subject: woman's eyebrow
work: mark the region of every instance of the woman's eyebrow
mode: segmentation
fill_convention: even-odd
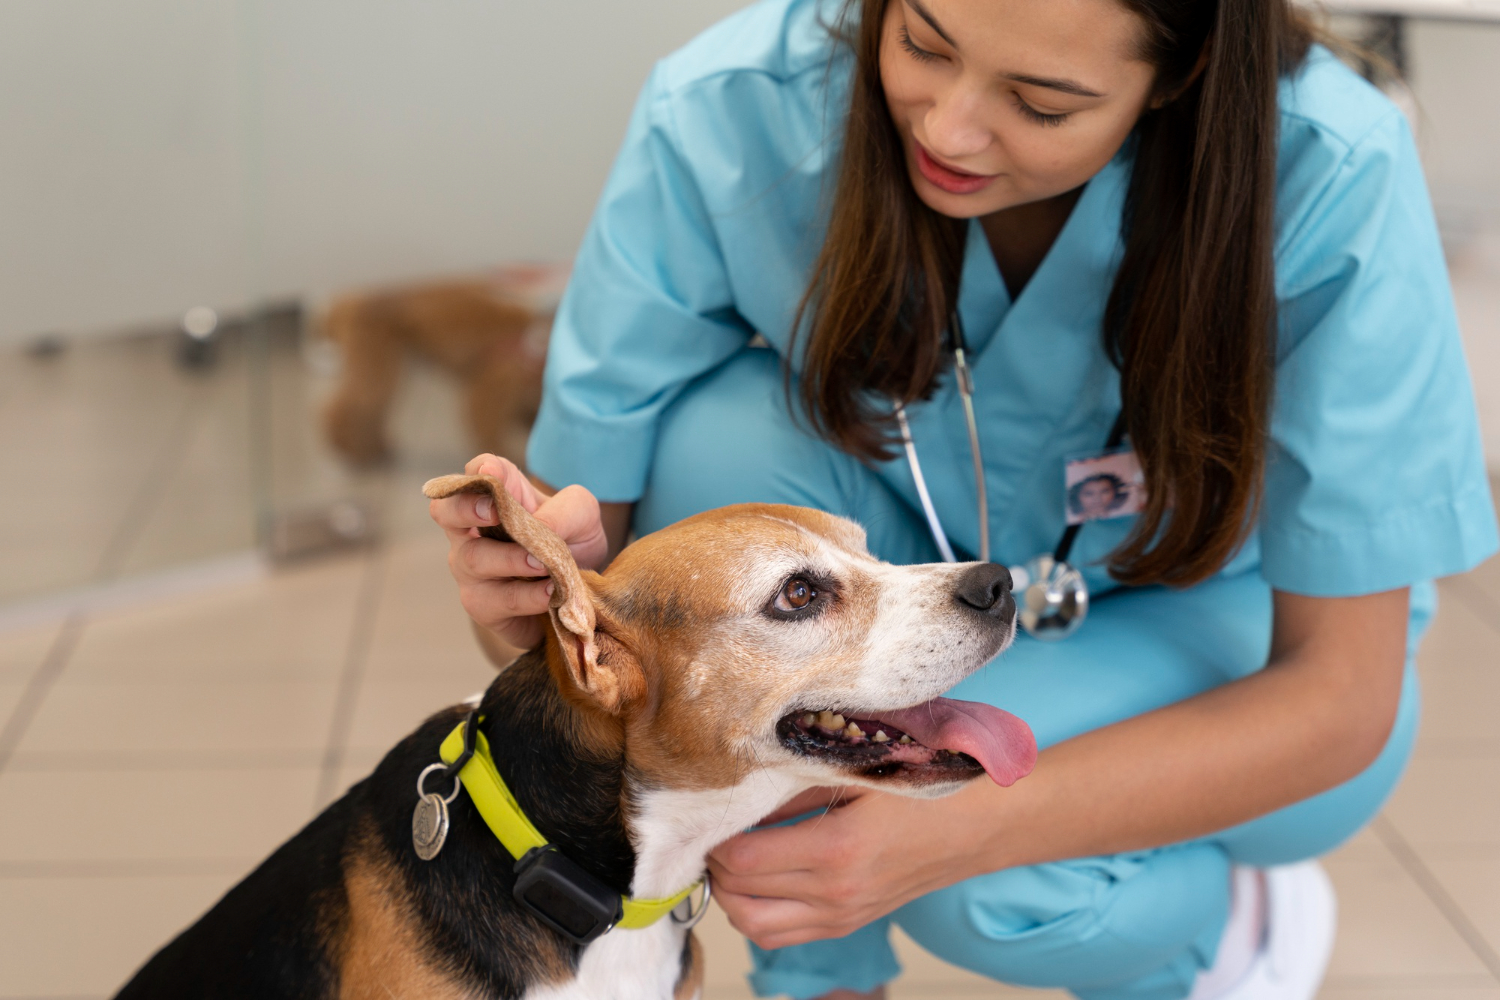
[[[1082,97],[1099,98],[1103,95],[1074,81],[1066,79],[1037,77],[1024,74],[1004,74],[1004,78],[1025,84],[1056,90],[1060,92]],[[903,0],[906,4],[932,28],[939,36],[956,50],[960,47],[920,0]]]
[[[1065,93],[1078,96],[1097,98],[1105,96],[1078,83],[1067,79],[1037,77],[1021,74],[1004,74],[1004,78],[1021,83],[1055,90]]]
[[[941,38],[956,49],[958,45],[931,13],[919,0],[905,0],[906,4],[920,16]]]

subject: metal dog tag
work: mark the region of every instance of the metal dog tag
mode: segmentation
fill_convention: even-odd
[[[437,763],[425,767],[417,779],[417,789],[419,800],[414,810],[412,821],[412,833],[414,850],[421,859],[430,861],[436,857],[443,847],[449,828],[449,817],[448,804],[454,800],[462,786],[460,780],[454,776],[452,793],[445,797],[435,793],[427,793],[423,786],[428,775],[434,772],[447,770],[447,764]]]
[[[412,821],[412,833],[414,850],[422,860],[429,861],[435,858],[443,847],[449,828],[448,808],[442,797],[434,793],[429,793],[420,799],[414,811]]]

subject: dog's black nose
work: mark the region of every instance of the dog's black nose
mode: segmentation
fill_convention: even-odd
[[[1013,585],[1008,567],[994,563],[980,563],[967,570],[958,581],[955,594],[959,601],[977,610],[996,615],[1003,615],[1010,602],[1004,600]]]

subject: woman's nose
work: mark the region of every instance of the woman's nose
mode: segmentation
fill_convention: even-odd
[[[991,141],[991,136],[979,113],[977,95],[970,89],[956,85],[938,96],[926,114],[924,123],[929,151],[950,162],[980,154],[987,149]]]

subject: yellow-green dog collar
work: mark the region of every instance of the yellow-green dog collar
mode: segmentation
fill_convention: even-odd
[[[491,755],[487,740],[482,732],[476,732],[475,751],[457,775],[487,825],[513,858],[519,860],[536,848],[548,848],[549,842],[532,824],[499,774]],[[669,897],[657,899],[635,899],[629,896],[621,896],[623,914],[615,926],[628,929],[646,928],[669,913],[704,883],[700,880]],[[463,753],[465,723],[460,723],[446,738],[439,749],[444,764],[453,764]]]

